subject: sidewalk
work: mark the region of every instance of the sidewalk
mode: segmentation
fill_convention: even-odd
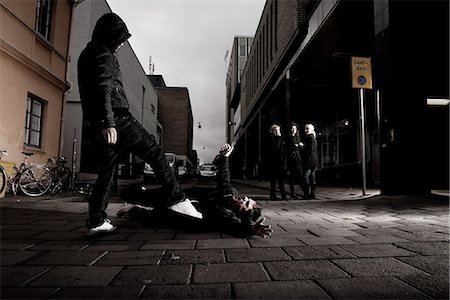
[[[263,207],[263,213],[274,230],[272,237],[267,239],[256,237],[245,239],[236,238],[217,232],[176,224],[169,226],[145,226],[115,217],[117,210],[125,204],[114,198],[107,209],[113,223],[119,227],[119,234],[90,239],[85,234],[87,204],[82,197],[69,195],[57,198],[46,196],[38,198],[21,197],[0,199],[1,227],[1,299],[253,299],[449,299],[449,197],[435,195],[427,196],[382,196],[373,194],[361,198],[361,192],[323,187],[318,189],[318,200],[269,201],[266,186],[246,181],[239,184],[238,188],[244,193],[257,196]]]

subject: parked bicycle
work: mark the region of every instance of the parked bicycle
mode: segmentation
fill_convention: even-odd
[[[51,196],[55,196],[62,191],[65,184],[70,173],[70,169],[64,165],[67,163],[67,159],[63,156],[59,157],[56,157],[48,159],[47,166],[51,173],[52,180],[52,184],[50,188],[50,192]]]
[[[1,178],[3,187],[0,186],[3,190],[5,187],[5,182],[7,191],[16,195],[19,190],[25,195],[34,197],[43,195],[50,189],[52,182],[51,172],[44,164],[29,164],[26,159],[34,153],[21,152],[24,156],[24,159],[18,168],[15,164],[9,177],[3,167],[1,167]],[[0,149],[0,160],[3,155],[7,155],[6,151]]]
[[[1,164],[0,167],[0,193],[1,195],[6,188],[8,179],[6,170]],[[3,150],[0,150],[0,159],[1,159],[3,155],[8,155],[7,151]]]

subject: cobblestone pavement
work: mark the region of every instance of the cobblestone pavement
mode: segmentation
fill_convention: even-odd
[[[87,204],[81,196],[27,198],[9,196],[0,200],[1,224],[1,299],[215,299],[449,299],[449,202],[446,196],[379,196],[375,190],[365,197],[354,195],[355,191],[323,187],[318,189],[318,200],[267,201],[267,191],[261,183],[240,182],[237,188],[259,200],[263,206],[263,213],[275,231],[271,238],[236,238],[218,232],[176,224],[169,226],[146,226],[115,217],[115,212],[125,204],[114,198],[107,209],[113,223],[119,227],[119,234],[89,239],[85,234]]]

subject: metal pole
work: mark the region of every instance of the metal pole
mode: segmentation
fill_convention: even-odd
[[[362,196],[366,195],[366,159],[365,138],[365,120],[364,99],[364,89],[360,88],[362,89],[359,89],[359,96],[360,118],[360,140],[361,138],[360,146],[361,144],[360,150],[361,154],[362,176]]]

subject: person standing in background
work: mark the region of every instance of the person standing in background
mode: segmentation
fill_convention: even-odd
[[[292,122],[289,127],[290,134],[286,139],[287,166],[289,173],[290,199],[297,199],[295,191],[295,184],[299,184],[302,188],[303,180],[303,173],[301,153],[301,149],[304,145],[301,141],[299,136],[298,127],[296,123]]]
[[[270,129],[271,138],[270,147],[269,165],[270,173],[270,200],[280,200],[276,195],[276,184],[278,181],[278,186],[280,190],[282,200],[287,200],[284,184],[284,174],[286,169],[285,152],[285,144],[282,137],[281,132],[281,127],[277,124],[273,124]]]
[[[304,183],[304,199],[315,199],[316,179],[315,174],[316,170],[319,165],[318,157],[317,152],[317,146],[316,133],[313,124],[309,123],[305,125],[305,136],[303,154],[303,163],[304,177],[303,175]]]

